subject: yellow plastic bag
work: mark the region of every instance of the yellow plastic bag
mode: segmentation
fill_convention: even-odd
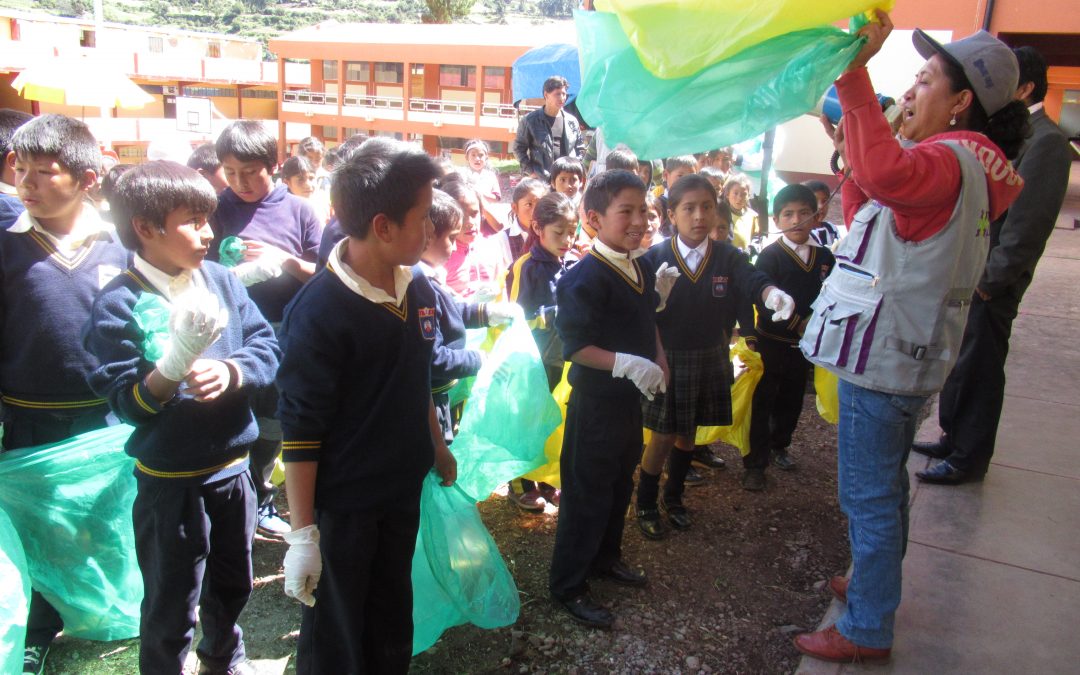
[[[545,445],[545,455],[547,463],[527,474],[523,477],[533,481],[546,483],[556,487],[561,487],[560,468],[560,461],[566,415],[567,403],[572,389],[567,379],[571,362],[566,361],[563,368],[562,377],[559,383],[552,392],[552,396],[559,408],[562,416],[562,422],[552,433],[548,438]]]
[[[823,419],[831,424],[837,424],[839,415],[838,384],[838,377],[830,371],[819,366],[815,366],[814,379],[816,398],[816,407],[819,414]]]
[[[686,77],[755,45],[785,34],[828,25],[879,8],[890,11],[895,0],[822,0],[810,4],[802,0],[664,0],[596,0],[595,9],[616,14],[622,28],[645,68],[658,78],[669,79]]]
[[[752,400],[755,389],[763,374],[764,369],[760,355],[746,346],[744,337],[739,339],[731,350],[732,361],[737,356],[746,369],[737,375],[731,389],[733,425],[714,427],[700,427],[696,430],[695,445],[706,445],[720,441],[738,448],[742,456],[746,456],[750,452],[749,440]]]

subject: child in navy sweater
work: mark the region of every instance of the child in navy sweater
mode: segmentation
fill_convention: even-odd
[[[561,460],[562,495],[549,583],[552,596],[576,621],[596,627],[610,627],[614,619],[610,611],[594,602],[588,595],[588,576],[599,575],[628,586],[644,586],[646,575],[629,567],[622,559],[621,543],[626,510],[633,491],[633,473],[641,455],[642,435],[640,395],[651,397],[664,389],[668,372],[654,317],[659,298],[654,288],[654,270],[634,259],[647,226],[644,183],[632,172],[617,169],[594,176],[584,198],[587,218],[598,236],[590,252],[561,278],[558,284],[556,328],[563,343],[563,356],[572,362],[568,377],[573,388],[568,402]]]
[[[728,352],[732,326],[741,306],[764,300],[775,308],[791,302],[764,274],[756,270],[740,252],[727,243],[710,240],[717,223],[717,192],[707,177],[700,174],[685,174],[669,188],[669,218],[676,228],[674,237],[651,248],[643,258],[658,270],[665,265],[681,271],[662,310],[655,317],[671,371],[671,382],[668,391],[643,404],[644,426],[653,432],[642,458],[637,497],[637,522],[645,537],[658,540],[666,533],[661,521],[661,509],[672,527],[683,531],[692,525],[683,501],[684,486],[694,450],[694,437],[698,426],[723,426],[731,424],[731,371]],[[668,478],[662,499],[658,501],[660,474],[669,455]]]
[[[14,182],[25,209],[5,231],[0,231],[0,272],[3,282],[0,309],[0,388],[4,411],[4,450],[10,450],[58,441],[105,426],[109,407],[88,386],[85,379],[97,363],[82,346],[80,329],[90,315],[93,300],[101,288],[127,265],[127,253],[85,197],[96,181],[102,158],[96,141],[84,123],[59,115],[44,115],[25,123],[12,135]],[[25,665],[28,672],[40,672],[50,644],[63,625],[61,617],[37,591],[32,592],[26,639]]]
[[[7,160],[8,155],[12,152],[11,140],[16,130],[25,123],[31,120],[33,116],[23,112],[10,109],[0,109],[0,157],[4,160],[0,168],[0,229],[6,229],[12,225],[25,208],[18,196],[13,167]]]
[[[230,236],[237,236],[245,242],[245,262],[257,263],[262,269],[273,270],[270,277],[249,286],[249,294],[265,318],[275,327],[282,320],[284,309],[300,288],[314,273],[323,225],[308,201],[291,194],[285,185],[274,186],[272,176],[277,163],[277,142],[259,121],[236,121],[224,129],[216,142],[216,150],[229,186],[220,195],[217,209],[211,217],[211,224],[218,242]],[[277,394],[272,386],[257,393],[254,403],[260,434],[251,458],[252,473],[259,499],[259,531],[269,537],[279,537],[290,528],[277,514],[273,500],[276,491],[270,480],[281,439],[280,423],[276,420]],[[210,260],[217,260],[217,251],[211,251]]]
[[[433,232],[428,215],[439,168],[423,151],[400,142],[363,144],[335,173],[330,199],[347,235],[332,251],[326,268],[302,289],[288,309],[281,329],[284,357],[278,376],[287,490],[294,531],[286,535],[285,593],[304,602],[298,648],[297,673],[406,673],[412,652],[412,612],[411,563],[418,529],[422,480],[434,465],[446,486],[454,482],[457,471],[439,425],[431,395],[431,359],[437,333],[437,295],[426,276],[412,272]]]
[[[135,459],[137,492],[132,511],[136,551],[145,591],[141,612],[139,665],[142,673],[177,673],[183,669],[195,627],[195,610],[199,607],[203,636],[196,649],[204,673],[226,673],[246,662],[244,644],[237,620],[252,590],[251,545],[255,527],[255,493],[248,470],[248,455],[258,433],[249,400],[252,390],[271,383],[279,361],[274,333],[235,276],[222,266],[203,262],[214,236],[206,218],[216,205],[214,190],[195,170],[172,162],[158,161],[137,166],[120,177],[112,202],[119,237],[136,254],[130,267],[106,286],[96,300],[85,338],[86,347],[100,362],[87,381],[121,419],[136,427],[125,449]],[[145,334],[136,323],[136,304],[154,297],[170,309],[168,344],[160,358],[149,348],[154,336]]]
[[[756,266],[794,298],[794,312],[786,321],[760,312],[755,327],[756,341],[748,336],[748,343],[755,342],[757,351],[761,354],[764,372],[755,390],[752,403],[750,431],[750,453],[743,458],[744,469],[743,488],[757,492],[765,488],[765,471],[771,460],[782,470],[793,470],[797,465],[787,452],[802,409],[809,366],[798,345],[810,315],[810,306],[819,294],[823,280],[827,277],[835,263],[832,253],[811,238],[811,231],[817,224],[818,202],[812,190],[804,185],[792,184],[780,190],[773,201],[774,219],[782,234],[781,238],[764,248],[757,258]]]

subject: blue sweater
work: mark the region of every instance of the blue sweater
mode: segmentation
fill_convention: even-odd
[[[285,354],[276,380],[280,394],[278,414],[284,435],[283,458],[285,462],[318,461],[315,495],[315,508],[346,511],[358,511],[382,508],[417,509],[422,480],[433,465],[434,450],[429,423],[432,349],[436,339],[436,293],[424,275],[415,275],[400,306],[370,302],[345,286],[332,270],[324,269],[305,285],[288,308],[279,334]]]
[[[259,202],[249,203],[241,200],[230,188],[226,188],[219,197],[218,206],[210,221],[216,237],[210,259],[217,261],[217,246],[225,237],[234,236],[273,245],[289,254],[310,262],[316,261],[322,229],[320,221],[307,201],[290,194],[285,186],[279,184]],[[281,321],[285,307],[302,285],[300,281],[286,272],[277,277],[251,286],[248,290],[250,296],[268,321],[275,322]]]
[[[5,230],[15,223],[19,216],[25,211],[25,207],[19,198],[16,196],[0,193],[0,229]]]
[[[704,260],[700,262],[694,274],[690,273],[678,249],[677,236],[656,244],[643,256],[655,269],[665,262],[679,270],[680,274],[673,287],[664,310],[655,315],[664,348],[671,350],[697,350],[728,344],[735,321],[750,308],[770,281],[766,275],[755,268],[741,252],[726,242],[712,242]]]
[[[336,244],[347,236],[343,230],[338,218],[333,217],[323,230],[319,246],[317,260],[317,269],[320,270],[326,266],[332,250]]]
[[[231,271],[214,263],[204,263],[201,269],[209,290],[230,310],[228,326],[217,341],[204,352],[201,358],[230,361],[240,375],[239,382],[231,383],[230,390],[211,402],[200,403],[180,391],[172,400],[160,405],[142,383],[155,364],[144,357],[141,345],[144,336],[133,320],[133,307],[142,294],[158,292],[135,270],[130,268],[106,286],[97,299],[85,338],[86,347],[102,364],[89,375],[89,383],[96,393],[107,398],[112,411],[135,429],[126,446],[127,453],[136,459],[136,470],[145,476],[178,480],[194,484],[207,484],[245,471],[247,447],[258,435],[249,400],[252,390],[270,385],[278,365],[279,353],[274,333]]]
[[[83,347],[81,329],[90,317],[94,299],[104,285],[127,266],[129,254],[108,232],[87,241],[71,260],[59,254],[46,236],[33,230],[18,234],[0,230],[0,277],[2,281],[0,324],[0,391],[5,405],[42,410],[57,409],[104,408],[105,401],[91,391],[85,379],[97,365],[97,360]]]
[[[590,345],[614,352],[630,353],[651,360],[656,358],[656,333],[655,310],[660,301],[655,291],[655,276],[652,266],[639,260],[632,261],[638,272],[638,282],[633,281],[593,250],[559,279],[556,290],[558,311],[556,319],[556,328],[563,343],[564,359],[569,360],[574,353]],[[612,378],[611,372],[589,368],[574,362],[568,374],[569,383],[577,390],[590,395],[636,399],[640,396],[639,390],[628,378]]]
[[[465,302],[456,298],[450,289],[440,284],[437,280],[427,277],[436,294],[437,331],[433,349],[431,372],[431,387],[434,394],[447,390],[460,378],[472,376],[479,371],[481,364],[480,354],[474,350],[466,349],[466,329],[487,327],[487,317],[484,304]],[[419,265],[413,268],[414,276],[427,276]]]

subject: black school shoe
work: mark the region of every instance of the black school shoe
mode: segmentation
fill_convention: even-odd
[[[620,559],[606,569],[596,569],[592,572],[595,576],[603,578],[624,586],[633,587],[641,587],[647,585],[647,575],[642,571],[638,571],[633,569]]]
[[[689,467],[683,484],[688,487],[698,487],[702,486],[707,482],[704,476],[692,466]]]
[[[250,661],[245,660],[224,671],[216,671],[205,665],[200,662],[198,671],[198,675],[257,675],[257,671],[254,665]]]
[[[726,461],[714,453],[708,446],[702,445],[695,445],[692,455],[692,460],[701,464],[709,468],[718,469],[724,469],[726,466]]]
[[[913,443],[911,448],[914,452],[936,459],[944,459],[951,454],[951,450],[941,437],[937,440],[928,442],[917,442]]]
[[[683,504],[677,502],[669,504],[661,498],[659,506],[661,512],[666,516],[668,521],[674,529],[682,531],[689,529],[692,525],[692,521],[687,510]]]
[[[574,621],[587,626],[603,629],[610,629],[615,618],[608,609],[596,603],[585,593],[574,598],[564,600],[555,598],[556,603],[568,613]]]
[[[945,460],[924,471],[916,472],[916,476],[923,482],[934,484],[947,485],[957,485],[971,481],[981,480],[983,476],[955,467],[946,460]]]
[[[659,540],[665,538],[666,532],[662,524],[659,511],[655,508],[641,509],[636,511],[636,518],[638,526],[642,533],[647,539],[654,540]]]
[[[780,469],[786,471],[793,471],[798,467],[797,463],[790,455],[785,448],[784,450],[774,450],[772,461],[775,466]]]
[[[50,644],[38,645],[26,646],[24,650],[23,675],[40,675],[44,670],[45,661],[50,649]]]

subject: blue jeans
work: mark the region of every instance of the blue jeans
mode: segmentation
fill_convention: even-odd
[[[857,645],[872,648],[890,648],[893,641],[894,616],[901,597],[902,560],[906,550],[909,508],[909,483],[905,464],[914,438],[916,416],[926,400],[926,396],[906,396],[883,393],[858,386],[840,379],[839,383],[838,488],[840,505],[849,520],[849,535],[854,571],[847,590],[847,609],[836,625],[840,633]]]

